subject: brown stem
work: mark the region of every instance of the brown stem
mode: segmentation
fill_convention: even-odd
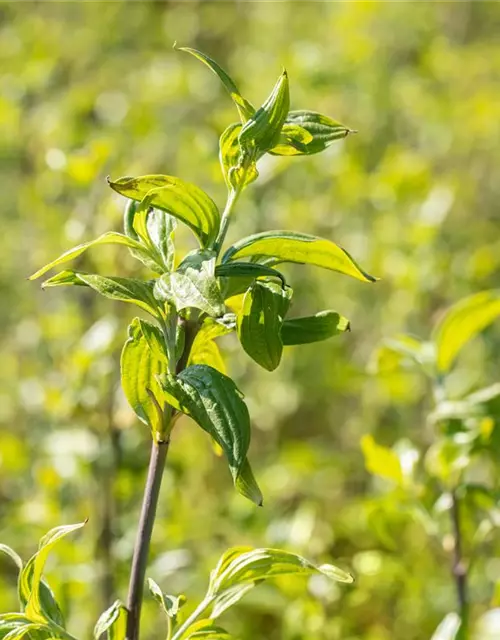
[[[451,512],[454,540],[454,545],[452,571],[456,586],[461,622],[461,626],[459,638],[463,640],[467,637],[468,618],[469,608],[467,581],[467,569],[463,557],[463,545],[461,525],[460,503],[455,490],[451,494],[452,499]]]
[[[152,446],[148,473],[133,558],[132,563],[127,604],[128,613],[127,622],[127,640],[138,640],[139,636],[140,618],[146,569],[152,532],[155,518],[162,478],[168,450],[169,441],[161,442],[153,441]]]

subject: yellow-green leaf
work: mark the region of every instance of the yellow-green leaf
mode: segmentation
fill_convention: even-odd
[[[399,457],[395,452],[388,448],[377,444],[372,436],[368,434],[363,436],[361,440],[361,445],[365,461],[365,465],[368,471],[373,474],[401,485],[403,479],[403,474]]]
[[[500,314],[500,290],[491,290],[475,294],[460,301],[449,309],[437,325],[433,333],[433,340],[436,346],[437,358],[437,368],[439,373],[444,374],[450,370],[454,363],[456,358],[463,347],[496,319]]]
[[[378,279],[365,272],[343,248],[331,241],[307,234],[280,230],[259,233],[242,239],[227,250],[222,259],[222,263],[247,258],[272,266],[284,262],[301,263],[313,265],[342,273],[366,282],[374,282]]]
[[[153,433],[161,434],[163,426],[163,394],[156,377],[166,372],[167,368],[165,360],[158,358],[149,346],[148,342],[141,329],[141,321],[136,317],[129,326],[129,337],[123,348],[121,358],[121,380],[124,393],[130,405],[140,420],[150,427]]]
[[[235,104],[242,122],[244,122],[255,113],[255,108],[241,94],[234,82],[226,72],[221,68],[219,64],[207,55],[195,49],[186,47],[179,47],[178,50],[189,53],[205,64],[214,73],[219,77]]]
[[[208,246],[217,236],[220,224],[220,213],[215,203],[205,192],[195,185],[172,176],[155,174],[136,177],[122,177],[115,181],[109,181],[109,185],[117,192],[127,197],[141,202],[141,208],[146,209],[150,207],[161,209],[184,223],[191,228],[198,238],[203,247]]]
[[[282,129],[279,143],[269,152],[275,155],[291,156],[316,154],[324,150],[335,141],[344,138],[353,131],[335,120],[316,112],[308,110],[289,111]]]
[[[145,253],[145,247],[137,241],[125,235],[114,232],[108,232],[96,239],[79,245],[67,251],[51,262],[40,269],[28,278],[31,280],[37,279],[53,268],[76,258],[85,252],[89,248],[100,245],[115,244],[123,245],[141,253]]]

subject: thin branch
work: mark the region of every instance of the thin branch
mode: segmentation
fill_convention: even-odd
[[[467,582],[467,568],[463,558],[463,539],[461,525],[460,503],[455,490],[451,492],[452,503],[451,506],[451,513],[454,541],[452,573],[455,581],[461,622],[461,638],[467,638],[467,633],[469,606]]]
[[[145,576],[153,527],[155,519],[163,472],[168,451],[169,441],[161,442],[153,441],[152,445],[148,475],[144,495],[132,564],[127,605],[128,612],[127,623],[127,640],[138,640],[139,636],[140,617],[142,604]]]

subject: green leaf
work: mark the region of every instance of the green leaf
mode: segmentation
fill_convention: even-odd
[[[287,346],[312,343],[324,340],[350,330],[350,323],[346,318],[331,310],[325,310],[312,316],[289,319],[284,321],[281,330],[281,337],[283,344]]]
[[[437,357],[437,368],[439,373],[444,374],[450,370],[454,363],[456,358],[463,347],[496,319],[500,314],[500,290],[491,290],[475,294],[460,301],[449,309],[437,325],[433,333],[433,340],[436,345]]]
[[[20,631],[24,628],[33,624],[27,617],[20,613],[7,613],[5,614],[0,614],[0,639],[3,640],[11,633],[9,632]]]
[[[217,317],[223,315],[225,310],[224,301],[217,281],[214,275],[215,259],[202,260],[197,266],[193,261],[193,266],[189,266],[189,263],[183,263],[176,272],[164,274],[156,281],[155,290],[155,295],[157,299],[166,301],[174,305],[178,311],[191,307],[199,309],[211,316]]]
[[[176,377],[166,375],[161,380],[164,389],[168,395],[176,398],[181,411],[192,417],[195,422],[212,437],[223,450],[227,458],[230,470],[237,489],[249,487],[251,482],[248,470],[246,457],[250,441],[250,419],[247,407],[242,399],[241,394],[232,380],[212,367],[205,365],[194,365],[188,367]],[[245,495],[256,492],[247,490]]]
[[[110,299],[131,303],[140,308],[146,311],[156,318],[161,317],[161,312],[157,301],[154,296],[154,281],[144,281],[132,278],[109,277],[66,270],[47,280],[42,284],[42,288],[73,285],[89,287],[104,296]]]
[[[94,635],[95,640],[100,640],[104,633],[109,640],[125,640],[126,634],[127,610],[125,606],[120,600],[116,600],[108,609],[101,614],[94,628],[93,637]]]
[[[361,446],[365,461],[366,469],[372,474],[394,482],[401,485],[403,481],[403,473],[399,456],[392,450],[386,447],[377,444],[372,436],[368,434],[362,437],[361,442]]]
[[[139,177],[122,177],[115,181],[108,181],[109,185],[117,192],[127,197],[141,202],[141,208],[146,209],[152,207],[165,211],[172,216],[183,222],[193,230],[204,248],[213,242],[218,234],[220,223],[220,213],[215,203],[205,192],[193,184],[185,182],[175,177],[164,175],[147,175]]]
[[[154,208],[148,211],[146,221],[146,226],[149,240],[157,256],[158,262],[165,268],[162,270],[172,271],[174,267],[175,257],[175,249],[173,237],[176,226],[176,219],[164,211]]]
[[[145,325],[136,317],[129,326],[129,336],[123,348],[121,356],[121,380],[124,393],[130,405],[140,420],[150,427],[153,433],[161,434],[163,430],[163,407],[160,401],[163,395],[156,378],[166,372],[167,368],[165,360],[158,357],[150,346],[142,330]]]
[[[307,110],[289,111],[283,126],[279,143],[269,152],[275,155],[291,156],[316,154],[324,150],[337,140],[344,138],[353,131],[335,120],[316,112]]]
[[[59,608],[47,586],[43,587],[42,574],[48,555],[57,542],[67,535],[83,527],[85,522],[77,524],[57,527],[48,532],[40,541],[38,552],[30,559],[21,572],[19,579],[19,599],[25,606],[25,614],[31,621],[44,623],[50,621],[62,626],[64,622]]]
[[[226,375],[226,368],[218,347],[215,342],[215,338],[228,334],[234,329],[220,323],[211,318],[206,318],[195,338],[192,345],[189,358],[188,365],[202,364],[210,366],[222,373]]]
[[[243,149],[255,149],[258,158],[278,143],[281,131],[289,110],[290,100],[288,76],[285,69],[266,101],[243,126],[239,135],[239,143]]]
[[[232,597],[236,596],[238,589],[247,586],[251,587],[262,581],[285,575],[297,575],[310,576],[316,574],[321,574],[333,580],[344,583],[352,583],[353,579],[350,574],[333,565],[327,564],[316,566],[304,558],[294,553],[276,549],[250,549],[246,547],[236,547],[230,549],[223,554],[216,568],[212,571],[208,593],[209,597],[216,598],[215,605],[217,610],[218,599],[230,592]],[[225,606],[221,605],[223,611]]]
[[[207,66],[219,77],[235,104],[242,122],[245,122],[248,118],[252,117],[255,112],[255,108],[242,96],[234,82],[226,72],[215,61],[205,54],[195,49],[186,47],[179,47],[178,50],[189,53],[205,64]]]
[[[0,637],[3,640],[20,640],[24,639],[31,640],[66,640],[71,637],[62,630],[53,627],[42,623],[34,623],[29,621],[26,623],[13,624],[10,630],[5,629],[5,636],[2,631],[2,627],[0,622]]]
[[[222,263],[247,258],[272,266],[284,262],[300,263],[314,265],[342,273],[366,282],[374,282],[378,280],[364,271],[345,250],[331,241],[307,234],[280,230],[259,233],[242,239],[227,250],[222,259]]]
[[[240,343],[247,354],[262,367],[269,371],[273,371],[280,364],[283,348],[283,343],[281,337],[281,328],[290,303],[291,289],[283,289],[278,285],[264,281],[256,280],[245,294],[242,307],[237,317],[237,330]]]
[[[21,572],[23,567],[23,563],[20,557],[13,549],[8,546],[4,544],[0,543],[0,553],[8,556],[14,563]]]
[[[159,327],[144,320],[137,318],[140,330],[147,343],[147,344],[153,355],[157,360],[162,361],[166,364],[168,364],[168,358],[166,345],[164,336]]]
[[[243,188],[257,179],[259,175],[256,166],[256,162],[248,156],[246,156],[240,145],[239,136],[243,125],[235,123],[229,126],[221,135],[219,149],[219,157],[223,174],[228,188]]]
[[[144,254],[146,250],[144,246],[135,240],[125,235],[114,232],[108,232],[96,239],[79,245],[67,251],[57,258],[40,269],[28,278],[31,280],[37,279],[53,268],[76,258],[85,252],[89,248],[100,245],[115,244],[123,245],[135,250],[140,253]]]
[[[147,582],[148,588],[154,599],[157,601],[164,612],[169,618],[175,619],[180,609],[186,603],[186,599],[185,595],[175,596],[164,594],[158,584],[149,577]]]
[[[232,637],[222,628],[214,624],[213,620],[201,620],[191,624],[182,635],[179,640],[193,640],[197,639],[208,640],[232,640]]]

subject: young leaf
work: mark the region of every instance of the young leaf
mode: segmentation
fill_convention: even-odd
[[[148,341],[142,331],[140,319],[135,318],[129,326],[129,337],[123,348],[121,358],[121,380],[124,393],[130,405],[140,420],[150,427],[153,433],[161,434],[163,426],[162,404],[159,399],[163,396],[156,377],[166,372],[167,368],[165,360],[159,358],[149,346]]]
[[[127,197],[141,202],[141,209],[152,207],[160,209],[183,222],[193,230],[204,248],[213,242],[218,234],[220,223],[220,213],[215,203],[206,193],[195,185],[183,181],[175,177],[164,175],[148,175],[139,177],[122,177],[115,181],[108,181],[109,185],[117,192]]]
[[[205,54],[195,49],[186,47],[179,47],[178,50],[189,53],[205,64],[219,77],[235,104],[242,122],[244,122],[255,114],[255,108],[242,96],[234,82],[224,70],[215,61]]]
[[[162,270],[172,271],[174,267],[175,257],[175,249],[173,237],[176,226],[176,219],[164,211],[157,209],[153,209],[148,211],[146,219],[146,227],[149,241],[158,257],[158,262],[165,268]]]
[[[312,343],[324,340],[350,330],[350,323],[346,318],[331,310],[325,310],[313,316],[295,318],[284,321],[281,330],[281,337],[283,344],[287,346]]]
[[[316,112],[305,110],[289,111],[283,126],[279,143],[269,152],[274,155],[292,156],[316,154],[326,149],[335,141],[345,137],[353,131],[333,119]]]
[[[109,640],[125,640],[126,632],[127,610],[125,606],[120,600],[116,600],[108,609],[101,614],[94,628],[93,636],[95,640],[100,640],[104,633]]]
[[[160,307],[153,294],[154,288],[154,281],[144,281],[132,278],[109,277],[66,270],[47,280],[42,284],[42,288],[73,285],[90,287],[105,297],[115,300],[131,303],[146,311],[156,318],[161,317]]]
[[[165,274],[156,281],[155,288],[155,295],[158,300],[164,300],[174,305],[178,311],[191,307],[199,309],[213,317],[222,316],[225,310],[223,297],[214,274],[214,261],[210,259],[202,262],[197,267],[185,266],[175,272]]]
[[[270,231],[260,233],[244,238],[229,248],[225,253],[222,259],[222,263],[248,258],[272,266],[284,262],[301,263],[314,265],[342,273],[366,282],[374,282],[378,280],[364,271],[344,249],[332,242],[312,235],[288,231]]]
[[[200,620],[189,626],[180,637],[179,640],[233,640],[233,637],[228,634],[224,629],[214,624],[213,620]]]
[[[242,307],[237,317],[237,330],[240,343],[247,354],[261,366],[269,371],[276,369],[280,362],[283,349],[283,343],[281,337],[281,328],[290,303],[291,289],[283,289],[278,285],[264,281],[256,280],[248,290],[245,295]]]
[[[215,598],[216,608],[218,600],[230,591],[236,602],[248,589],[239,595],[237,590],[247,586],[251,587],[262,581],[285,575],[299,575],[308,576],[316,574],[322,574],[333,580],[344,583],[353,583],[353,577],[334,565],[326,564],[317,567],[301,556],[286,551],[274,549],[249,549],[245,547],[237,547],[228,550],[221,558],[216,568],[211,574],[208,596]],[[228,607],[221,606],[223,610]]]
[[[237,489],[246,488],[251,482],[248,472],[246,456],[250,441],[250,417],[246,406],[237,387],[231,379],[208,365],[194,365],[188,367],[175,378],[168,375],[161,379],[162,386],[168,395],[176,398],[181,410],[188,415],[219,444],[224,451]],[[246,491],[247,498],[249,493],[255,495],[255,491]],[[244,480],[240,478],[244,471]]]
[[[384,340],[374,353],[370,365],[370,369],[375,373],[388,373],[396,370],[401,367],[412,367],[416,365],[423,366],[433,364],[435,359],[435,347],[429,342],[425,342],[417,337],[411,335],[403,334],[393,338]]]
[[[285,69],[277,82],[270,95],[265,102],[243,126],[239,135],[239,143],[243,149],[255,149],[258,158],[278,143],[281,131],[289,110],[290,100],[288,76]]]
[[[63,626],[64,622],[60,611],[50,591],[41,587],[43,570],[49,553],[59,540],[71,533],[83,527],[85,523],[62,526],[54,528],[41,538],[38,551],[28,562],[21,572],[19,579],[19,599],[25,606],[25,614],[31,621],[44,623],[48,621]],[[49,593],[51,598],[46,599]]]
[[[149,577],[147,582],[148,588],[154,599],[157,601],[164,612],[169,618],[175,619],[180,609],[186,603],[186,598],[184,595],[178,596],[173,596],[164,594],[158,584]]]
[[[255,181],[259,176],[256,166],[256,162],[249,157],[246,157],[240,145],[239,139],[239,135],[241,131],[242,125],[236,123],[229,126],[221,135],[219,156],[223,175],[227,184],[228,188],[242,188]]]
[[[57,258],[40,269],[28,278],[31,280],[37,279],[53,268],[78,257],[88,249],[95,246],[110,244],[117,244],[126,246],[142,254],[147,253],[145,247],[137,241],[125,235],[114,232],[108,232],[96,239],[79,245],[67,251]]]
[[[478,334],[500,316],[500,290],[491,290],[478,293],[461,300],[447,311],[435,328],[432,337],[436,346],[437,356],[437,368],[439,373],[446,374],[452,367],[461,349]]]

